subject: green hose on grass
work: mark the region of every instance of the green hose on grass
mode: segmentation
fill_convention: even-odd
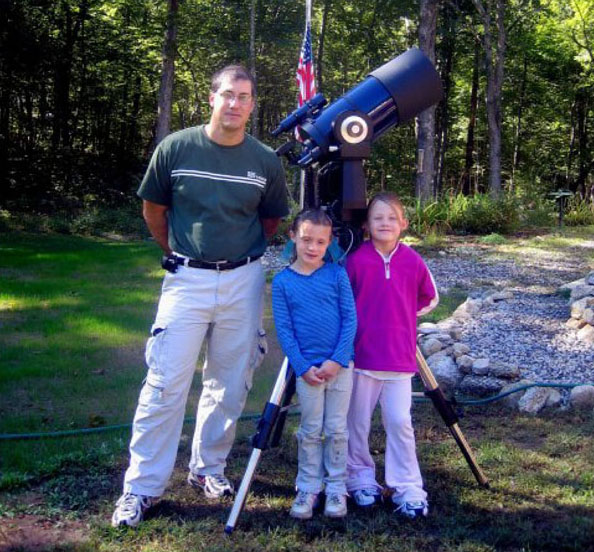
[[[98,433],[121,429],[132,428],[132,423],[121,424],[80,429],[35,433],[9,434],[0,434],[0,441],[31,440],[49,438],[57,438]],[[482,399],[463,399],[455,401],[457,405],[466,406],[479,406],[500,400],[509,395],[535,387],[554,388],[572,388],[585,385],[594,385],[594,383],[557,383],[535,382],[528,384],[522,385],[508,391],[489,397]],[[240,417],[240,421],[260,419],[261,414],[247,414]],[[430,402],[430,399],[422,397],[413,397],[414,402]],[[194,417],[189,417],[184,419],[184,424],[196,421]],[[288,415],[294,415],[297,413],[291,413]]]

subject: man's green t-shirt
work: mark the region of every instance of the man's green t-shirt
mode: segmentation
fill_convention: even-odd
[[[260,218],[275,218],[287,215],[288,211],[284,171],[281,163],[274,151],[247,134],[241,144],[234,146],[222,146],[209,139],[202,125],[175,132],[165,138],[155,150],[138,192],[141,198],[168,207],[169,246],[174,251],[195,259],[207,261],[229,260],[236,261],[262,254],[267,246]]]

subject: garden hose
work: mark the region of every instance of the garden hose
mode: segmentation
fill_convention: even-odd
[[[97,433],[129,428],[133,427],[131,422],[125,424],[121,424],[98,427],[35,433],[7,434],[0,434],[0,441],[31,440],[49,438],[57,438]],[[516,387],[508,391],[489,397],[482,399],[456,399],[455,404],[461,406],[479,406],[500,400],[505,397],[520,391],[524,391],[533,387],[556,388],[572,388],[580,386],[589,385],[594,386],[594,383],[557,383],[535,382]],[[255,420],[260,418],[262,414],[247,414],[240,417],[238,421]],[[425,397],[413,397],[413,402],[430,402],[430,399]],[[196,421],[194,417],[188,417],[184,419],[184,424]],[[288,415],[297,415],[295,412]]]

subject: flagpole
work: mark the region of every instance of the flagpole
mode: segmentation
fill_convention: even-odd
[[[298,95],[298,107],[301,107],[305,102],[310,100],[316,93],[315,77],[313,61],[313,54],[311,42],[311,20],[312,0],[305,0],[305,27],[296,76],[297,85],[299,90]],[[308,180],[306,171],[313,169],[302,169],[300,176],[299,203],[300,209],[304,209],[306,202],[306,185]],[[300,140],[297,128],[295,131],[297,141]],[[310,186],[313,183],[309,182]]]

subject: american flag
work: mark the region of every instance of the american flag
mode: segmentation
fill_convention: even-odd
[[[296,76],[297,85],[299,89],[298,98],[298,106],[301,106],[316,94],[316,89],[314,73],[313,58],[311,42],[311,0],[306,0],[306,23]]]

